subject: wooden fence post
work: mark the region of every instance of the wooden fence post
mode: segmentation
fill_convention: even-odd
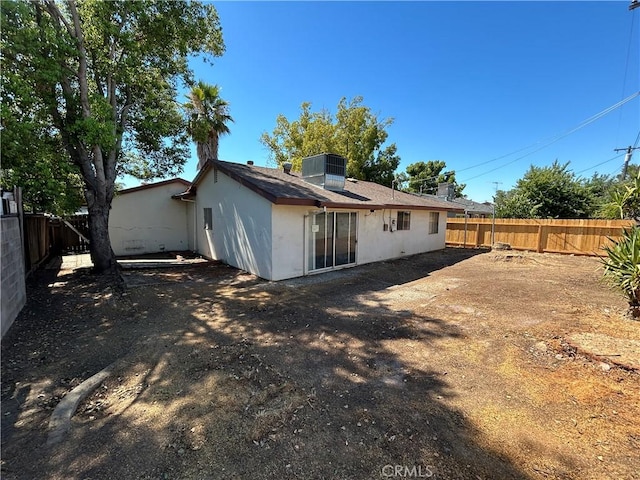
[[[463,244],[463,248],[467,249],[466,248],[467,240],[468,220],[468,215],[466,211],[465,212],[464,231]]]
[[[27,259],[25,245],[25,225],[24,208],[22,194],[22,188],[14,185],[14,199],[17,205],[19,221],[19,225],[21,241],[21,251],[23,262],[24,267],[26,272],[27,263]]]
[[[537,242],[537,252],[539,253],[543,253],[543,225],[539,223],[538,227]]]

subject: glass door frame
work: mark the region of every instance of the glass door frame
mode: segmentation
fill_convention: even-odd
[[[357,265],[358,251],[357,245],[358,227],[358,212],[350,210],[346,211],[329,211],[322,210],[311,212],[305,216],[304,232],[305,236],[304,243],[304,275],[328,271]],[[339,217],[341,215],[348,215],[348,233],[346,238],[347,252],[336,252]],[[318,259],[317,250],[319,240],[324,244],[324,266],[316,268]],[[337,256],[347,253],[347,263],[336,264]],[[315,221],[319,215],[324,217],[324,227]],[[316,234],[324,231],[324,237],[317,238]],[[330,229],[331,237],[326,236]]]

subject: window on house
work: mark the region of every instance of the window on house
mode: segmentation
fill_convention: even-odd
[[[429,234],[437,234],[439,230],[439,212],[430,212],[429,217]]]
[[[212,208],[204,208],[204,229],[207,230],[212,230]]]
[[[396,229],[399,230],[410,230],[410,212],[397,212],[397,225]]]

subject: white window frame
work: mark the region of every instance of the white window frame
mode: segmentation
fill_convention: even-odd
[[[411,229],[411,211],[398,211],[397,214],[396,231],[407,231]]]
[[[428,233],[431,234],[438,234],[439,230],[440,212],[435,212],[431,211],[433,212],[429,212],[429,220]]]
[[[213,228],[213,221],[212,208],[207,207],[203,207],[203,220],[204,230],[212,230]]]

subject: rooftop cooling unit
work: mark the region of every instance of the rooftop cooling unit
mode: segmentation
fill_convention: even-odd
[[[303,180],[309,183],[331,191],[344,191],[346,171],[346,159],[338,155],[326,153],[304,158],[302,161],[302,176]]]
[[[437,197],[445,199],[449,201],[453,200],[455,197],[455,185],[451,183],[438,183],[437,190]]]

